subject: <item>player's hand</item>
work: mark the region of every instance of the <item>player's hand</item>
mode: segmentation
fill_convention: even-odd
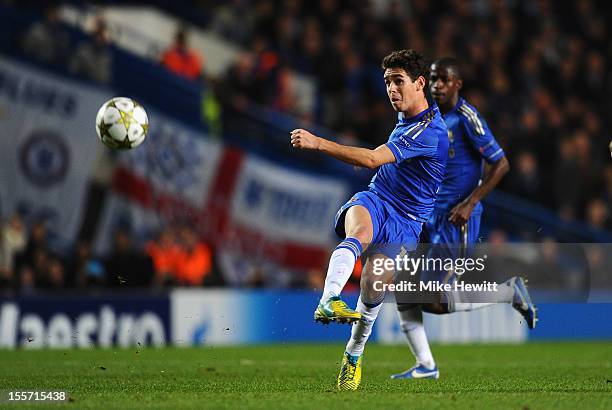
[[[467,199],[457,205],[451,210],[450,214],[449,221],[455,225],[460,226],[467,222],[476,204]]]
[[[296,129],[290,132],[292,146],[296,148],[315,150],[320,148],[321,138],[314,135],[308,131],[301,129]]]

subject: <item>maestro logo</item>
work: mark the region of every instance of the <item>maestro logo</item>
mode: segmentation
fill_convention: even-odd
[[[32,184],[42,188],[47,188],[62,181],[65,177],[67,172],[70,158],[68,147],[62,138],[58,133],[48,130],[39,130],[33,132],[26,140],[20,148],[19,154],[21,171]]]

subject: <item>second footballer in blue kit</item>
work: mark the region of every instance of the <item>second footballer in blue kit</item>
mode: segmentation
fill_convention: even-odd
[[[483,208],[480,201],[496,186],[510,168],[503,150],[498,144],[486,122],[475,108],[459,95],[463,80],[459,63],[453,58],[443,58],[434,62],[430,67],[429,82],[431,94],[439,106],[448,129],[448,156],[445,176],[439,189],[433,213],[424,226],[420,242],[433,245],[429,248],[428,258],[458,258],[477,242]],[[397,303],[402,330],[406,335],[411,349],[416,359],[416,365],[401,373],[393,375],[394,379],[438,378],[439,374],[429,346],[423,324],[422,311],[439,314],[473,310],[499,303],[510,303],[526,320],[529,328],[534,328],[537,320],[536,311],[521,277],[514,277],[499,286],[494,298],[489,303],[475,303],[469,300],[461,300],[456,291],[441,295],[438,301],[425,304]],[[419,280],[452,283],[457,277],[452,271],[422,271]]]

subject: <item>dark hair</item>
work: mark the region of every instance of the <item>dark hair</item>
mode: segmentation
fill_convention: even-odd
[[[391,68],[399,68],[405,70],[410,77],[412,81],[416,81],[419,76],[423,76],[427,80],[427,74],[428,66],[423,55],[412,49],[406,49],[402,50],[398,50],[394,51],[385,57],[382,62],[382,69],[385,70]]]
[[[449,69],[449,68],[453,71],[455,76],[459,79],[463,79],[463,74],[462,70],[461,65],[458,60],[452,57],[445,57],[438,59],[431,64],[436,66],[437,68],[444,69]]]

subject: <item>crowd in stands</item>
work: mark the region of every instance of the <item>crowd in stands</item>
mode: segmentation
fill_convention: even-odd
[[[42,291],[112,288],[125,290],[147,288],[160,289],[177,286],[186,287],[215,287],[226,286],[248,288],[269,287],[322,289],[324,274],[319,268],[306,271],[292,271],[286,270],[268,261],[251,259],[235,251],[234,247],[216,250],[199,238],[195,229],[188,225],[178,224],[163,228],[157,235],[142,244],[138,243],[128,229],[120,227],[114,232],[112,248],[108,254],[101,256],[89,241],[79,239],[71,249],[57,250],[50,239],[46,221],[17,212],[0,225],[0,295],[12,294],[16,291],[22,294],[31,294]],[[349,286],[357,287],[362,266],[358,265]]]
[[[32,58],[51,66],[65,68],[75,74],[102,84],[109,83],[112,70],[112,55],[109,49],[110,39],[106,23],[102,18],[96,19],[90,35],[87,39],[76,44],[73,43],[69,30],[59,19],[57,6],[53,5],[47,8],[42,20],[35,23],[24,32],[21,41],[21,47],[24,53]]]
[[[431,1],[344,1],[332,0],[311,1],[238,0],[219,3],[210,13],[209,28],[243,46],[246,52],[238,58],[220,87],[232,89],[231,96],[293,112],[294,107],[283,105],[282,78],[289,68],[313,77],[319,90],[319,104],[312,120],[347,137],[352,136],[373,146],[385,142],[395,120],[389,108],[379,66],[383,56],[396,48],[415,48],[431,59],[452,55],[464,63],[464,96],[480,110],[509,156],[512,171],[502,184],[502,189],[554,209],[566,220],[586,220],[597,229],[612,229],[612,166],[609,155],[611,102],[607,97],[612,90],[608,20],[612,17],[602,3],[589,0],[574,2],[556,2],[551,0]]]
[[[49,5],[44,14],[44,18],[25,30],[21,39],[20,47],[25,54],[34,59],[52,66],[66,68],[74,74],[102,84],[109,84],[112,73],[112,54],[109,48],[111,44],[111,34],[103,17],[99,16],[95,19],[89,33],[85,40],[75,42],[66,25],[62,23],[58,16],[59,10],[58,5]],[[184,28],[178,27],[173,43],[161,53],[159,62],[170,71],[177,75],[194,81],[202,79],[203,69],[203,63],[202,56],[187,45],[187,33]]]
[[[44,221],[34,221],[28,224],[20,214],[16,212],[0,229],[0,288],[17,289],[22,293],[30,293],[36,290],[73,289],[104,287],[118,288],[182,286],[223,285],[223,279],[217,277],[218,273],[213,267],[213,257],[210,247],[199,240],[194,230],[187,226],[166,229],[156,238],[151,240],[142,247],[137,247],[132,243],[133,239],[127,230],[119,229],[115,232],[112,250],[106,257],[99,258],[92,248],[91,243],[82,240],[77,242],[68,254],[58,252],[52,248]]]

